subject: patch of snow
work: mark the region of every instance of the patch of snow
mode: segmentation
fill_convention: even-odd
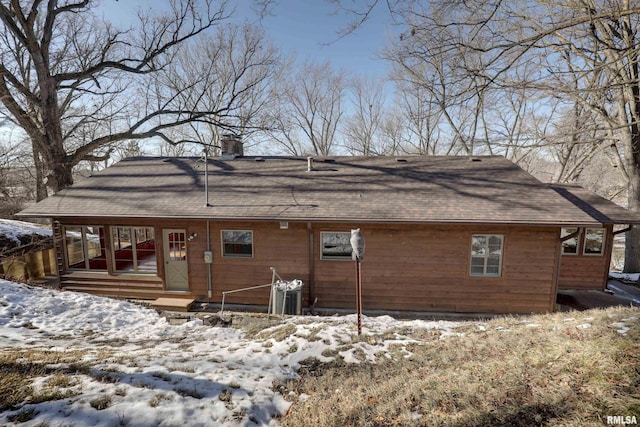
[[[459,337],[464,337],[465,335],[465,333],[460,333],[448,331],[443,331],[440,335],[439,339],[446,339],[446,338],[454,336]]]
[[[616,328],[617,332],[623,335],[627,335],[626,334],[630,329],[631,328],[627,327],[625,323],[619,322],[618,322],[610,324],[615,328]]]
[[[307,401],[310,397],[309,395],[305,393],[301,393],[298,398],[298,401],[303,403]]]
[[[532,323],[531,323],[524,325],[528,328],[539,328],[540,326],[540,324]]]
[[[278,418],[287,412],[291,404],[272,388],[274,381],[295,378],[302,361],[311,358],[327,361],[334,359],[321,354],[341,354],[348,361],[355,363],[412,355],[404,346],[417,341],[403,334],[403,330],[426,329],[445,337],[456,334],[455,328],[471,322],[425,321],[421,320],[403,321],[387,316],[363,317],[363,337],[356,335],[356,315],[323,317],[315,316],[293,316],[277,322],[262,332],[266,338],[248,339],[240,329],[203,326],[202,320],[194,319],[180,325],[171,325],[155,311],[127,302],[79,293],[44,289],[0,280],[0,346],[5,350],[78,353],[78,361],[90,369],[73,375],[76,384],[67,388],[78,395],[63,399],[35,404],[25,404],[20,410],[33,409],[36,414],[30,424],[57,425],[62,416],[65,424],[107,426],[123,424],[136,425],[279,425]],[[268,332],[292,325],[294,330],[284,338],[270,338]],[[112,399],[109,407],[99,411],[91,406],[91,401],[105,397]],[[46,386],[47,376],[33,380],[33,385],[37,390]],[[8,418],[17,411],[6,411],[0,414],[0,425],[8,423]],[[68,366],[61,363],[49,367],[63,369]],[[299,396],[298,401],[305,401],[309,396]],[[106,375],[112,382],[102,380]]]
[[[640,278],[640,273],[627,273],[609,272],[609,277],[620,280],[626,281],[637,282]]]
[[[575,318],[564,318],[563,320],[564,322],[568,322],[575,321]]]
[[[583,329],[587,329],[592,327],[592,325],[588,323],[584,323],[586,324],[580,324],[576,326],[576,328]],[[585,320],[587,320],[586,318]]]
[[[13,240],[16,242],[20,242],[20,236],[24,235],[29,236],[33,234],[44,236],[51,236],[52,234],[51,230],[41,225],[22,221],[4,219],[0,219],[0,235],[4,236],[8,239]]]

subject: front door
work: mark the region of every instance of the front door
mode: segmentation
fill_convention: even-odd
[[[163,236],[164,257],[165,265],[165,278],[167,290],[188,290],[189,285],[188,278],[187,250],[186,246],[187,242],[186,235],[186,230],[182,229],[163,229]]]

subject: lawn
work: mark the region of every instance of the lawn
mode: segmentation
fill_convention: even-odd
[[[608,416],[640,416],[640,309],[623,308],[519,317],[502,317],[487,321],[455,321],[399,320],[386,316],[364,318],[364,335],[357,336],[354,316],[295,316],[282,321],[255,317],[235,322],[231,328],[205,326],[198,317],[180,325],[171,325],[154,311],[126,302],[82,294],[36,288],[0,280],[0,422],[45,426],[268,425],[604,425]]]
[[[552,425],[557,426],[600,426],[607,423],[607,417],[622,416],[640,421],[640,314],[637,308],[611,308],[604,310],[494,319],[488,322],[472,322],[456,328],[457,334],[443,339],[441,334],[422,330],[401,331],[403,335],[415,339],[416,343],[405,346],[409,354],[389,358],[387,353],[377,358],[376,363],[345,364],[339,357],[333,362],[301,369],[301,378],[280,384],[280,390],[293,404],[284,420],[284,425],[334,426],[339,425],[512,426]]]

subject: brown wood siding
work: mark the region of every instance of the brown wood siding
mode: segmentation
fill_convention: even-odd
[[[363,309],[472,312],[545,312],[550,310],[550,295],[554,287],[555,273],[554,269],[558,228],[543,227],[432,226],[427,225],[378,227],[364,225],[360,227],[366,239],[366,256],[362,263]],[[316,257],[315,290],[319,307],[355,309],[355,269],[354,262],[323,260]],[[499,234],[504,236],[504,252],[501,277],[474,277],[469,274],[471,237],[475,234]],[[314,228],[316,241],[320,242],[320,231],[348,231],[357,225],[317,224]]]
[[[244,222],[211,222],[211,239],[214,258],[213,263],[213,301],[220,302],[222,298],[222,292],[271,283],[272,275],[270,267],[274,267],[279,275],[285,280],[300,279],[304,282],[303,294],[304,298],[304,306],[308,305],[309,289],[309,277],[308,236],[306,223],[288,223],[288,229],[280,229],[279,222],[268,222],[252,223]],[[253,230],[253,258],[222,257],[221,230]],[[267,305],[269,300],[269,288],[248,291],[226,295],[225,303]]]
[[[606,228],[605,245],[603,249],[603,255],[583,255],[582,252],[584,245],[584,232],[582,235],[580,246],[580,253],[576,255],[563,255],[561,258],[561,264],[559,282],[559,289],[566,290],[604,290],[606,286],[606,279],[611,258],[611,247],[613,243],[612,226],[608,225]]]
[[[301,278],[304,283],[304,306],[310,303],[309,284],[313,278],[317,307],[355,309],[355,267],[353,261],[322,260],[320,256],[321,231],[349,231],[359,225],[366,239],[366,255],[362,268],[364,309],[458,312],[521,313],[550,311],[553,307],[559,231],[557,227],[438,225],[311,224],[314,254],[310,259],[309,232],[306,223],[289,222],[288,229],[280,229],[279,222],[222,222],[210,221],[210,237],[213,262],[211,266],[212,288],[211,302],[220,302],[224,291],[271,283],[271,266],[285,279]],[[133,220],[64,220],[67,225],[134,225],[155,226],[158,269],[158,275],[127,275],[92,272],[63,274],[63,287],[104,294],[150,299],[169,295],[207,301],[207,266],[203,259],[206,248],[206,220],[181,221]],[[188,244],[189,290],[185,292],[169,292],[165,291],[161,230],[165,228],[184,228],[188,235],[197,234]],[[471,239],[473,234],[499,234],[504,236],[501,277],[474,277],[469,274]],[[253,258],[222,257],[221,230],[253,230]],[[269,288],[227,295],[225,303],[267,305],[269,298]]]

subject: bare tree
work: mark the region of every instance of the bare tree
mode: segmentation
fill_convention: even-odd
[[[486,105],[484,97],[490,90],[505,93],[524,88],[542,98],[561,100],[563,105],[556,111],[569,110],[577,105],[592,117],[590,130],[581,129],[568,139],[578,147],[595,146],[583,151],[587,157],[599,153],[610,159],[628,185],[628,208],[640,213],[640,33],[640,2],[633,0],[550,0],[519,2],[472,0],[433,0],[426,2],[414,0],[401,0],[390,2],[362,2],[357,13],[366,18],[375,5],[386,5],[406,27],[401,43],[392,51],[403,72],[417,82],[424,81],[438,90],[436,99],[447,101],[440,106],[445,114],[451,106],[467,105],[471,99],[483,112]],[[627,233],[625,271],[640,271],[640,227]],[[470,148],[470,140],[456,122],[447,118],[453,134]],[[470,118],[474,125],[482,114]]]
[[[442,114],[433,101],[433,96],[420,85],[416,85],[401,81],[396,81],[397,85],[396,114],[396,122],[400,121],[404,129],[401,145],[405,151],[411,154],[428,155],[438,155],[441,151],[441,145],[446,145],[441,135],[440,123]]]
[[[173,62],[161,76],[160,85],[169,88],[172,93],[178,93],[184,104],[194,106],[200,110],[215,113],[214,121],[191,121],[187,125],[174,128],[171,134],[174,145],[183,141],[198,142],[205,146],[213,147],[217,146],[222,133],[226,129],[219,127],[219,123],[233,124],[234,132],[242,135],[246,142],[252,134],[268,126],[266,116],[276,105],[275,83],[284,70],[284,62],[279,52],[269,40],[264,31],[259,27],[248,24],[240,25],[228,24],[219,27],[213,35],[199,39],[192,48],[179,53]]]
[[[3,132],[0,141],[0,218],[10,218],[12,215],[21,210],[26,202],[33,199],[35,190],[33,170],[28,153],[28,145],[22,135],[9,135],[9,132]]]
[[[404,146],[405,141],[404,136],[406,126],[405,125],[403,114],[396,108],[388,110],[382,121],[380,133],[385,142],[387,149],[389,155],[398,155],[408,152]]]
[[[168,86],[163,83],[180,48],[189,44],[192,39],[228,18],[225,1],[169,0],[169,12],[153,16],[147,11],[140,13],[137,26],[124,30],[111,23],[99,21],[93,13],[95,0],[35,0],[29,1],[1,0],[0,7],[0,99],[9,118],[26,132],[32,142],[35,167],[39,174],[38,182],[46,182],[50,190],[57,191],[71,184],[73,167],[83,160],[98,160],[108,155],[106,148],[117,141],[138,140],[154,137],[170,140],[167,130],[190,123],[205,123],[230,128],[238,126],[226,113],[237,107],[227,104],[211,110],[196,102],[197,95],[183,95],[203,81],[193,81],[187,86]],[[38,192],[38,200],[47,196],[42,184]]]
[[[383,155],[394,154],[394,144],[389,144],[390,140],[386,139],[383,133],[383,121],[385,114],[385,102],[384,81],[361,77],[351,79],[350,91],[352,102],[353,112],[345,118],[344,131],[345,146],[350,153],[356,155]]]
[[[332,153],[343,115],[343,101],[346,85],[344,73],[333,70],[329,63],[318,64],[306,62],[299,67],[296,73],[281,83],[280,95],[279,99],[280,105],[271,117],[272,127],[269,133],[271,138],[288,152],[293,155],[312,153],[318,155],[328,155]]]

